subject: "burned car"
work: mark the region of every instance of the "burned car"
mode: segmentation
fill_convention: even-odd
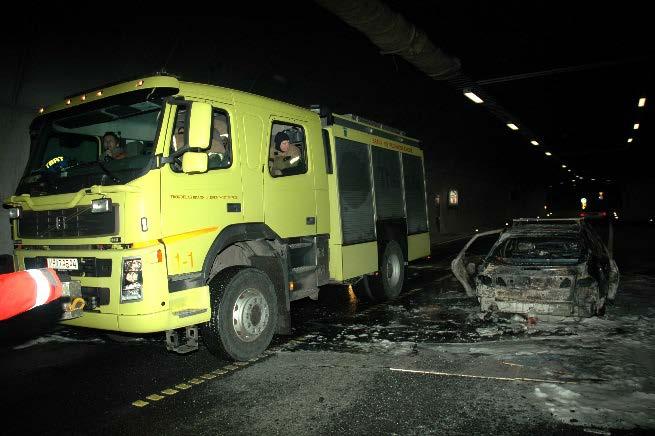
[[[583,219],[515,219],[511,228],[481,233],[470,240],[451,264],[452,272],[464,287],[468,296],[479,298],[482,311],[494,311],[525,314],[529,316],[546,315],[583,317],[603,314],[607,300],[614,300],[618,288],[619,272],[616,264],[607,248],[593,228]]]

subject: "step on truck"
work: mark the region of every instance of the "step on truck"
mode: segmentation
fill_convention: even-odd
[[[25,269],[49,267],[80,282],[85,314],[65,324],[130,333],[166,332],[167,348],[182,353],[196,349],[200,337],[212,353],[238,360],[250,359],[266,350],[274,334],[290,333],[290,301],[308,297],[317,298],[320,287],[329,284],[352,285],[365,296],[380,301],[396,297],[402,289],[407,262],[430,255],[423,157],[418,141],[397,130],[351,115],[333,114],[319,108],[307,109],[231,89],[182,81],[172,76],[158,75],[100,87],[76,94],[40,111],[31,125],[32,144],[28,162],[15,194],[4,201],[11,219],[16,268]]]

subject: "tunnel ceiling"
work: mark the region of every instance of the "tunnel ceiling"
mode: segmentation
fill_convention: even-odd
[[[647,39],[647,14],[635,6],[614,5],[603,10],[576,9],[562,3],[527,8],[520,3],[408,2],[389,0],[385,3],[424,30],[436,46],[461,60],[463,71],[515,118],[520,127],[532,131],[540,144],[537,148],[489,114],[483,105],[475,105],[446,83],[430,80],[398,56],[384,55],[362,35],[313,2],[290,2],[274,5],[242,6],[212,11],[201,17],[126,17],[97,20],[34,18],[10,22],[4,30],[1,105],[31,110],[77,90],[164,68],[186,79],[241,89],[302,105],[324,103],[337,112],[354,112],[398,127],[423,140],[430,159],[441,162],[476,158],[478,168],[497,168],[523,176],[534,175],[553,183],[571,179],[571,174],[560,168],[562,162],[587,179],[654,178],[645,153],[653,143],[652,50]],[[646,108],[637,108],[638,97],[647,96]],[[635,122],[641,123],[638,132],[631,129]],[[547,150],[554,154],[549,158],[542,153]]]
[[[573,6],[569,3],[544,3],[539,6],[526,7],[524,2],[495,2],[491,3],[453,2],[439,2],[428,7],[425,2],[405,2],[390,0],[388,4],[418,26],[426,30],[437,45],[461,59],[463,69],[479,83],[480,87],[503,105],[521,124],[536,134],[540,149],[552,151],[555,168],[563,163],[583,176],[604,179],[635,177],[652,178],[651,164],[644,158],[653,144],[653,52],[648,15],[641,6],[626,3],[609,6]],[[648,100],[644,108],[637,108],[638,99],[645,96]],[[640,130],[633,130],[634,123],[640,123]]]

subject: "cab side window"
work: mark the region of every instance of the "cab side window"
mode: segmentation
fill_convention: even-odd
[[[210,145],[206,152],[208,155],[208,170],[218,169],[230,167],[232,162],[232,153],[229,117],[227,113],[220,109],[214,108],[212,112],[212,128],[211,132]],[[183,107],[179,107],[175,118],[169,153],[170,155],[186,146],[186,137],[187,109]],[[172,165],[173,170],[177,172],[181,171],[181,158]]]
[[[302,126],[278,122],[272,123],[269,151],[269,172],[274,177],[279,177],[303,174],[307,172],[307,149],[306,145],[305,132]]]

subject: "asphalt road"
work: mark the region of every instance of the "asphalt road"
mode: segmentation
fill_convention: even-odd
[[[473,344],[488,340],[482,333],[490,322],[475,316],[476,301],[466,298],[448,270],[450,260],[465,241],[435,247],[431,259],[410,265],[404,293],[395,301],[377,305],[360,302],[342,286],[323,289],[318,302],[307,299],[292,303],[293,334],[289,337],[277,337],[265,355],[253,361],[237,364],[217,359],[202,346],[197,352],[182,356],[167,352],[162,334],[144,336],[110,335],[102,332],[38,325],[18,340],[5,337],[5,345],[0,351],[0,385],[2,389],[3,434],[16,434],[400,434],[610,434],[609,430],[576,425],[576,420],[564,422],[530,398],[535,388],[529,383],[491,378],[440,377],[429,373],[436,370],[450,374],[470,373],[475,351],[468,355],[444,354],[439,344]],[[646,429],[612,430],[612,434],[638,434]],[[508,376],[514,367],[494,369],[495,376]]]

